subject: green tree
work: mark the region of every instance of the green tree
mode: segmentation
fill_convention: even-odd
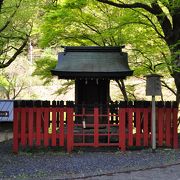
[[[61,45],[88,45],[111,46],[126,44],[126,49],[129,53],[129,62],[131,66],[135,71],[134,75],[140,76],[150,73],[158,73],[168,77],[173,73],[172,59],[170,57],[170,52],[166,42],[163,39],[163,31],[156,17],[145,10],[127,8],[119,10],[119,9],[104,3],[99,3],[95,0],[88,1],[88,0],[66,0],[62,1],[56,1],[56,3],[50,3],[45,9],[44,17],[43,21],[41,39],[41,46],[44,47],[49,46],[54,47],[58,47]],[[172,91],[175,95],[179,94],[163,80],[163,85]],[[118,83],[120,89],[124,89],[124,84],[120,80]],[[163,11],[167,12],[167,11],[162,4]]]
[[[51,73],[51,70],[55,68],[57,63],[57,59],[53,54],[53,53],[50,49],[46,49],[40,58],[36,59],[35,63],[35,67],[36,67],[32,75],[35,76],[39,76],[43,83],[43,85],[51,84],[53,81],[53,77]],[[60,82],[60,86],[62,86],[53,93],[57,95],[63,94],[66,94],[73,86],[74,85],[74,81],[63,81],[59,80]]]
[[[36,86],[40,84],[41,82],[40,80],[36,78],[31,76],[34,69],[34,65],[28,61],[27,62],[27,57],[25,57],[21,55],[21,56],[18,57],[15,62],[14,62],[6,68],[0,69],[0,98],[7,99],[18,99],[22,98],[25,99],[29,99],[35,96],[36,96],[36,92],[33,91],[33,86]]]
[[[99,4],[95,1],[91,1],[83,0],[79,1],[75,0],[67,0],[62,2],[54,4],[48,4],[48,7],[45,8],[45,13],[43,17],[42,32],[40,42],[41,47],[45,47],[49,46],[54,47],[58,47],[61,45],[80,45],[82,46],[87,45],[110,46],[119,46],[125,43],[120,26],[122,15],[117,9],[111,8],[106,8],[109,6]],[[47,62],[47,58],[43,59],[40,59],[38,64],[37,62],[37,69],[34,74],[43,76],[41,78],[45,78],[44,74],[41,70],[47,67],[47,63],[45,66],[43,64],[44,59]],[[122,80],[117,82],[119,86],[124,95],[124,99],[127,100],[127,95],[124,87],[124,83]],[[62,89],[67,91],[68,84],[73,84],[70,82],[63,84],[66,86],[61,89],[57,92],[62,92]],[[49,77],[47,76],[48,81]],[[40,69],[38,67],[42,67]]]
[[[38,1],[36,0],[0,0],[0,68],[3,68],[7,67],[16,59],[18,55],[22,53],[28,42],[29,37],[32,29],[33,24],[33,20],[36,16],[35,14],[36,12],[37,6],[36,6]]]
[[[113,8],[107,8],[107,5],[101,5],[94,1],[84,0],[76,1],[78,0],[64,0],[66,1],[61,1],[55,5],[49,4],[45,7],[45,13],[43,17],[41,32],[41,36],[40,43],[41,47],[48,47],[46,46],[56,47],[62,45],[87,45],[110,46],[121,45],[124,43],[123,38],[121,35],[121,28],[119,28],[119,22],[118,18],[121,18],[122,13],[118,12],[118,10]]]
[[[55,68],[56,66],[57,60],[53,57],[49,55],[47,55],[45,56],[40,58],[35,61],[35,65],[36,69],[34,70],[33,75],[39,76],[42,78],[39,78],[45,82],[43,83],[44,85],[49,83],[51,82],[53,77],[52,78],[51,70]]]
[[[97,1],[122,9],[130,9],[134,12],[138,12],[139,15],[141,15],[148,20],[151,25],[151,28],[153,28],[159,38],[161,38],[166,44],[168,48],[170,57],[169,64],[168,68],[169,68],[170,73],[174,79],[177,90],[176,95],[177,102],[180,102],[180,20],[179,22],[180,16],[180,2],[179,0],[175,1],[169,0],[158,0],[136,1],[131,1],[131,4],[127,1],[123,0],[121,1],[117,0],[113,1],[109,0],[97,0]],[[165,49],[164,54],[165,56],[165,53],[166,49]],[[159,31],[159,27],[161,28]]]
[[[16,99],[20,94],[23,90],[27,88],[26,83],[25,81],[20,80],[20,76],[19,78],[16,74],[11,74],[11,76],[7,73],[2,73],[4,74],[0,75],[0,95],[6,99]]]
[[[28,66],[28,62],[25,63],[23,58],[18,59],[15,63],[4,69],[0,69],[0,97],[2,97],[6,99],[15,99],[20,96],[20,95],[29,85],[29,71],[30,67]],[[22,75],[23,73],[23,77]]]

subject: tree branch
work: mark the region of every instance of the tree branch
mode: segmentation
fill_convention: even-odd
[[[117,3],[107,0],[97,0],[97,1],[114,6],[120,8],[125,8],[132,9],[141,8],[156,16],[166,37],[167,37],[172,29],[172,28],[171,24],[168,18],[159,5],[157,1],[153,1],[155,2],[151,3],[151,6],[141,3],[126,4],[120,1],[119,2],[121,3]]]
[[[119,87],[123,95],[125,101],[128,101],[128,98],[125,86],[124,82],[121,78],[121,80],[115,80]]]
[[[27,36],[23,43],[22,44],[17,50],[14,54],[6,63],[1,63],[0,61],[0,68],[4,68],[9,66],[16,58],[21,52],[22,54],[22,52],[28,41],[29,37],[28,34]]]
[[[0,28],[0,32],[1,32],[8,27],[8,26],[11,22],[12,19],[15,15],[17,11],[17,10],[20,6],[22,0],[20,0],[19,4],[17,5],[15,10],[11,15],[4,25],[2,25],[4,26]],[[0,12],[2,7],[1,1],[2,1],[3,4],[3,0],[1,0],[0,1]]]
[[[5,0],[0,0],[0,13],[2,8],[3,2]]]
[[[160,24],[166,38],[167,36],[168,38],[168,34],[169,36],[171,29],[172,31],[172,26],[170,21],[167,16],[163,11],[157,2],[155,2],[151,4],[153,9],[158,13],[155,14],[158,20],[159,24]]]
[[[163,52],[161,52],[162,55],[167,66],[167,68],[170,74],[172,74],[173,73],[171,68],[171,64],[169,63],[167,58],[166,57],[165,53]]]
[[[16,97],[20,94],[22,90],[26,89],[28,87],[24,87],[23,88],[24,84],[23,82],[17,93],[16,92],[14,87],[14,93],[12,94],[14,94],[12,99],[16,99]]]
[[[1,38],[8,39],[15,39],[20,40],[18,39],[22,40],[25,40],[25,38],[20,36],[12,36],[0,35]]]
[[[137,10],[133,9],[134,11],[140,14],[144,17],[150,22],[152,26],[151,26],[160,37],[160,38],[164,39],[165,38],[159,31],[157,27],[153,21],[149,18],[149,16]]]
[[[166,87],[168,89],[176,96],[177,94],[174,90],[174,89],[167,85],[167,83],[165,81],[161,80],[162,86]]]
[[[117,3],[107,0],[97,0],[97,1],[107,4],[120,8],[130,8],[128,9],[136,8],[140,8],[144,9],[149,12],[155,15],[156,15],[157,12],[152,8],[149,6],[145,4],[141,3],[126,4],[122,2],[121,3]]]
[[[95,44],[95,45],[100,46],[102,46],[100,44],[91,38],[86,34],[83,34],[83,37],[88,40]]]

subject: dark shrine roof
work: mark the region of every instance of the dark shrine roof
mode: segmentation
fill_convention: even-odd
[[[64,52],[59,53],[58,56],[58,63],[56,67],[56,68],[51,71],[53,75],[57,75],[60,79],[66,79],[87,78],[104,78],[113,79],[126,78],[126,76],[131,76],[133,73],[133,71],[129,69],[127,53],[122,52],[122,47],[78,47],[66,46],[68,47],[64,47]]]

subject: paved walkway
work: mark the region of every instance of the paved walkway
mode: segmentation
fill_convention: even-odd
[[[165,167],[149,169],[145,170],[135,171],[123,173],[110,174],[101,176],[97,176],[85,178],[81,178],[81,179],[92,180],[180,180],[180,164],[176,164],[178,165],[167,166]]]

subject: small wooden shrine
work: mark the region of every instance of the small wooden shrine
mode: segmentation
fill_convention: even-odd
[[[110,89],[109,91],[110,80],[123,79],[133,74],[133,71],[129,69],[128,62],[128,57],[127,53],[121,51],[123,47],[78,47],[66,46],[64,48],[64,52],[60,52],[58,55],[58,62],[56,68],[51,71],[53,75],[59,76],[59,79],[71,79],[75,80],[75,104],[105,104],[109,102],[109,97]]]

